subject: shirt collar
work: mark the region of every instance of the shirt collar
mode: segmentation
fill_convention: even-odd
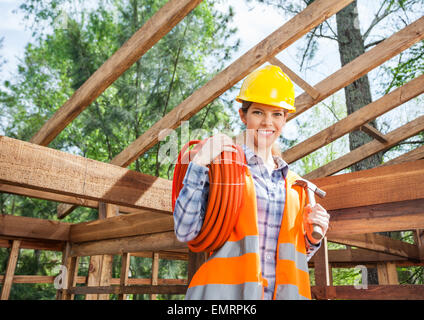
[[[245,154],[247,163],[251,165],[264,165],[263,160],[250,149],[246,144],[242,144],[242,148]],[[274,170],[280,170],[282,174],[284,178],[284,180],[287,176],[287,174],[289,169],[288,165],[281,157],[277,156],[273,156],[274,159],[277,164],[277,169]]]

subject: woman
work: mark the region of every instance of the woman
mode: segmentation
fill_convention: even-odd
[[[305,192],[299,187],[292,186],[299,176],[289,170],[287,165],[275,151],[276,142],[284,127],[289,112],[295,112],[294,101],[294,88],[290,79],[276,66],[272,65],[252,72],[243,82],[237,101],[242,103],[239,113],[241,121],[246,125],[246,130],[237,143],[242,146],[248,166],[244,188],[244,197],[239,219],[230,237],[224,245],[210,256],[208,260],[199,269],[190,283],[185,299],[310,299],[309,276],[307,262],[320,246],[320,242],[312,237],[313,224],[318,224],[325,235],[329,222],[329,215],[319,204],[305,206]],[[195,238],[199,233],[203,222],[207,204],[209,187],[208,165],[224,151],[236,151],[231,138],[221,133],[210,138],[189,164],[174,211],[175,231],[178,241],[187,242]]]

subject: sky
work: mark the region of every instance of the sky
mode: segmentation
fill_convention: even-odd
[[[268,6],[259,4],[255,2],[248,4],[243,0],[232,0],[228,2],[234,7],[236,13],[232,25],[238,28],[236,36],[241,39],[241,48],[233,57],[230,63],[247,51],[286,22],[283,20],[282,15]],[[10,73],[15,71],[19,58],[22,58],[25,45],[32,39],[30,30],[26,30],[21,12],[13,13],[18,7],[21,1],[13,0],[0,0],[0,37],[4,37],[3,45],[0,54],[6,58],[8,62],[3,67],[0,76],[4,79],[8,77]],[[321,67],[315,72],[304,72],[300,74],[305,80],[313,84],[321,80],[333,72],[339,67],[338,62],[337,49],[330,39],[328,43],[324,42],[326,49],[322,56],[327,58],[318,63]],[[296,43],[282,53],[276,56],[294,71],[299,72],[298,67],[298,60],[296,56],[297,50]],[[359,10],[362,14],[361,19],[370,17],[364,17],[370,10],[360,7]],[[227,3],[218,4],[218,8],[226,7]]]

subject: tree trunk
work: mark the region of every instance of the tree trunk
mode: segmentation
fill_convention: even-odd
[[[343,66],[347,64],[365,52],[364,41],[360,31],[359,20],[356,0],[336,14],[337,30],[337,34],[341,64]],[[348,115],[358,110],[364,106],[372,102],[372,98],[368,76],[366,75],[344,88],[345,93],[347,112]],[[352,171],[357,171],[374,168],[380,164],[384,153],[380,152],[361,161],[355,164],[351,168]],[[357,130],[349,133],[349,143],[351,151],[367,143],[374,139],[361,131]],[[369,268],[367,274],[369,284],[378,284],[378,276],[376,268]],[[368,123],[376,128],[375,120]]]
[[[342,66],[347,64],[365,52],[363,39],[360,30],[357,6],[357,2],[355,1],[336,14],[337,28],[337,33],[340,57]],[[345,92],[347,111],[348,115],[356,111],[366,105],[372,102],[370,86],[368,76],[366,75],[345,87]],[[358,171],[373,168],[379,165],[382,159],[383,153],[381,152],[373,156],[367,158],[356,164],[351,167],[352,171]],[[349,134],[350,151],[374,139],[363,132],[358,130]],[[376,128],[375,120],[369,123],[369,124]]]

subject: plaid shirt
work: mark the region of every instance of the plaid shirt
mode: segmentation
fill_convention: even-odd
[[[265,288],[264,299],[272,299],[275,285],[276,252],[279,232],[286,198],[285,179],[288,172],[288,164],[279,157],[273,156],[279,168],[272,170],[271,177],[262,159],[245,145],[242,146],[245,153],[248,166],[251,172],[255,187],[257,202],[257,213],[258,219],[260,255],[262,270],[262,275],[268,282],[268,287]],[[177,239],[182,242],[187,242],[195,238],[200,232],[203,222],[208,198],[209,186],[208,168],[197,165],[191,162],[188,167],[183,183],[184,185],[175,204],[174,214],[175,230]],[[315,246],[310,243],[305,235],[305,240],[308,261],[318,249],[320,245]]]

